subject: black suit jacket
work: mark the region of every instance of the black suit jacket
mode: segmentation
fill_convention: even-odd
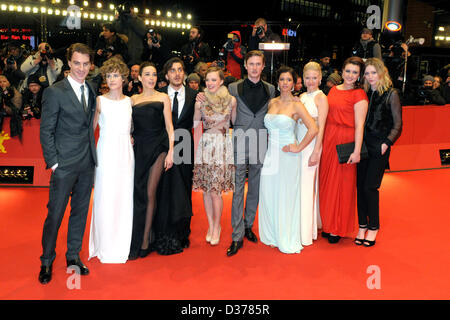
[[[191,153],[191,164],[193,164],[194,154],[194,144],[192,132],[196,98],[198,92],[186,86],[185,87],[185,102],[181,113],[176,122],[173,121],[173,125],[175,134],[175,139],[174,146],[183,141],[179,139],[179,134],[175,131],[178,129],[186,129],[189,133],[190,137]],[[168,93],[168,85],[160,89],[161,92]],[[180,154],[182,157],[182,150]]]
[[[44,90],[42,100],[42,113],[40,127],[40,139],[44,157],[47,167],[50,168],[58,162],[58,167],[70,168],[76,166],[85,157],[92,157],[93,163],[97,163],[95,140],[93,126],[93,120],[96,107],[96,95],[92,85],[86,81],[89,91],[88,112],[86,113],[71,86],[67,78],[57,82]]]

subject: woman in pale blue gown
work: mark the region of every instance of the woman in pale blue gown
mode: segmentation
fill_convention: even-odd
[[[268,148],[261,173],[260,188],[259,223],[259,230],[260,238],[263,243],[272,247],[277,247],[282,253],[298,253],[302,250],[301,235],[301,216],[300,191],[301,163],[300,153],[312,140],[318,134],[318,129],[314,120],[309,114],[302,103],[294,98],[291,91],[298,78],[291,67],[281,67],[278,71],[277,76],[280,92],[280,96],[271,100],[268,107],[268,111],[265,117],[264,122],[269,134]],[[308,130],[302,141],[297,142],[295,134],[296,119],[301,119]]]

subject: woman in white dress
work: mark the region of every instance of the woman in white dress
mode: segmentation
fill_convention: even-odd
[[[280,91],[280,96],[271,100],[268,107],[268,111],[264,119],[264,123],[269,132],[268,147],[265,157],[260,179],[259,230],[261,242],[272,247],[277,247],[282,253],[300,253],[303,247],[301,243],[301,215],[300,178],[301,174],[300,159],[300,153],[312,140],[318,132],[317,126],[301,102],[294,99],[291,91],[296,81],[296,75],[293,69],[288,67],[281,67],[278,71],[278,80]],[[299,117],[309,130],[298,144],[295,134],[296,121]]]
[[[318,169],[322,148],[322,143],[325,125],[328,112],[328,101],[326,96],[319,88],[322,79],[321,68],[319,64],[315,62],[309,62],[304,66],[303,73],[303,81],[308,91],[299,96],[301,100],[308,112],[318,125],[319,131],[316,137],[301,153],[301,180],[300,184],[301,192],[301,233],[302,245],[306,246],[312,245],[313,241],[317,239],[317,230],[321,228],[321,224],[319,212],[318,189]],[[298,120],[297,133],[297,140],[301,141],[308,131],[302,120]]]
[[[94,121],[94,131],[98,123],[100,127],[100,134],[97,146],[98,163],[95,176],[93,211],[91,221],[89,248],[89,259],[96,257],[103,263],[125,263],[128,258],[130,247],[132,231],[133,213],[134,158],[131,135],[132,117],[131,99],[122,94],[122,85],[128,74],[128,67],[121,60],[113,58],[104,63],[100,70],[108,85],[110,91],[104,95],[97,97],[97,103]]]

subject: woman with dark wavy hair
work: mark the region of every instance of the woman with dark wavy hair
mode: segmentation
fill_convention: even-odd
[[[355,245],[363,245],[368,247],[375,245],[375,240],[379,227],[379,189],[389,157],[391,145],[399,138],[402,128],[402,114],[400,100],[398,92],[393,88],[392,83],[387,70],[382,60],[375,58],[368,58],[365,64],[364,83],[364,88],[369,98],[369,104],[367,118],[365,125],[364,141],[368,150],[369,158],[364,160],[357,164],[357,202],[359,226],[359,231],[355,241]]]
[[[323,141],[323,148],[319,171],[319,195],[320,213],[323,227],[322,234],[331,243],[337,243],[342,238],[353,232],[355,216],[356,196],[356,164],[360,162],[360,154],[363,140],[364,124],[367,111],[368,101],[366,93],[360,88],[364,70],[364,61],[358,57],[350,57],[343,64],[342,73],[343,83],[332,88],[328,95],[329,110],[327,117]],[[346,163],[339,163],[336,145],[342,144],[354,142],[354,149]]]

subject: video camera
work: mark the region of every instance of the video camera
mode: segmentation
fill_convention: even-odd
[[[233,51],[234,47],[234,43],[233,38],[234,35],[231,33],[230,32],[227,36],[228,40],[227,41],[223,46],[224,47],[226,51]]]
[[[256,30],[256,35],[259,36],[265,32],[263,26],[259,26]]]
[[[15,57],[12,55],[8,56],[8,57],[6,61],[6,64],[9,65],[14,65],[14,64],[16,61]]]

